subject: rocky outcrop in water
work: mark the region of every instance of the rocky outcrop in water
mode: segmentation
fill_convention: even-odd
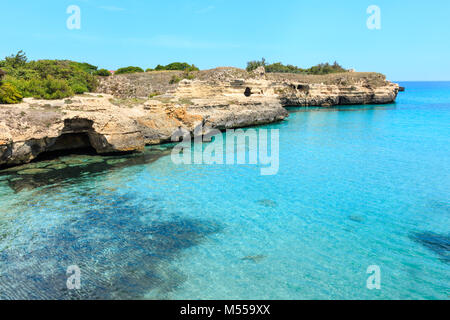
[[[265,74],[263,69],[251,73],[235,68],[219,68],[188,74],[176,71],[153,72],[102,78],[97,94],[86,94],[69,99],[52,101],[29,99],[18,105],[0,105],[0,166],[10,166],[29,162],[45,152],[90,147],[100,154],[119,152],[141,151],[147,144],[157,144],[170,141],[173,133],[181,127],[191,132],[200,124],[222,130],[271,123],[285,119],[289,115],[283,107],[290,105],[311,106],[326,106],[352,104],[368,104],[389,103],[395,101],[398,91],[398,85],[386,81],[383,75],[375,73],[352,73],[317,76],[286,74]]]

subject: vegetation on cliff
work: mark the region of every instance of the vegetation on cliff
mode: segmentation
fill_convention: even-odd
[[[19,91],[12,84],[8,83],[0,83],[0,103],[7,104],[12,104],[19,103],[22,99],[23,98]]]
[[[175,62],[164,66],[158,64],[155,68],[156,69],[148,69],[145,71],[162,71],[166,70],[179,71],[184,71],[188,72],[195,71],[199,71],[199,67],[198,69],[194,64],[191,65],[187,63]]]
[[[101,76],[110,76],[112,75],[111,72],[105,69],[100,69],[96,71],[95,70],[94,75]]]
[[[267,64],[265,59],[263,58],[259,61],[252,61],[248,62],[246,70],[250,72],[260,67],[264,67],[267,73],[293,73],[298,74],[321,75],[334,73],[347,72],[347,70],[345,69],[336,62],[334,64],[324,63],[319,64],[308,69],[303,69],[296,66],[290,65],[284,65],[280,62],[271,64]]]
[[[131,66],[127,67],[120,68],[114,73],[117,74],[122,74],[137,73],[144,72],[144,70],[142,68],[133,66]]]
[[[188,72],[195,71],[199,71],[199,68],[192,64],[191,66],[190,64],[183,62],[175,62],[164,66],[158,64],[154,69],[150,68],[146,68],[145,72],[160,71],[184,71]],[[143,68],[132,66],[128,66],[130,67],[126,67],[118,69],[115,73],[116,74],[122,74],[137,73],[144,72]]]
[[[97,70],[97,67],[86,63],[82,63],[66,60],[47,60],[29,61],[23,51],[19,51],[17,54],[7,57],[0,62],[0,67],[6,72],[6,76],[3,82],[8,85],[9,89],[0,94],[5,94],[5,92],[11,92],[11,87],[18,91],[20,96],[47,99],[59,99],[95,90],[98,83],[94,74]],[[18,103],[17,99],[8,99],[4,96],[0,96],[1,101],[14,101],[9,103]]]
[[[184,79],[192,80],[195,79],[195,75],[189,71],[187,70],[186,70],[179,76],[175,75],[170,79],[169,84],[175,84],[179,82]]]

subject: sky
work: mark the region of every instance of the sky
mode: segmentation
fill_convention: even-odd
[[[342,0],[294,0],[260,1],[246,0],[168,0],[164,1],[146,0],[24,0],[18,1],[2,0],[0,25],[2,32],[0,44],[0,58],[24,49],[29,59],[67,59],[90,63],[111,70],[130,65],[148,68],[176,61],[192,63],[204,70],[224,65],[245,68],[247,61],[265,58],[269,63],[280,62],[306,68],[319,63],[337,61],[346,68],[353,68],[357,71],[374,71],[386,74],[390,81],[425,81],[450,80],[450,0]],[[78,6],[80,10],[80,29],[67,28],[67,21],[73,15],[67,13],[67,8],[72,5]],[[376,5],[380,11],[380,29],[369,29],[366,22],[373,14],[366,11],[370,5]]]

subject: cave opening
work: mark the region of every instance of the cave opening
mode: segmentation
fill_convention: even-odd
[[[60,135],[52,146],[48,148],[48,150],[39,154],[33,161],[51,160],[63,156],[72,155],[74,154],[81,155],[95,155],[97,154],[96,150],[92,146],[89,139],[88,133],[84,132],[79,133],[65,133]]]
[[[252,94],[251,88],[247,87],[245,90],[244,94],[246,97],[250,97]]]

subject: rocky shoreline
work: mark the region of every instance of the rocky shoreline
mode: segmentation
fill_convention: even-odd
[[[102,78],[97,92],[62,100],[47,100],[25,99],[22,103],[14,105],[0,105],[0,168],[28,163],[46,152],[92,147],[99,154],[142,151],[146,145],[158,144],[170,141],[171,135],[181,127],[191,132],[199,124],[221,130],[272,123],[285,119],[288,115],[285,106],[318,106],[327,107],[339,105],[384,104],[395,102],[400,86],[385,80],[383,75],[376,73],[360,73],[352,72],[319,76],[312,76],[292,74],[266,74],[260,68],[251,73],[235,68],[218,68],[211,70],[199,71],[189,75],[190,80],[181,78],[187,76],[183,72],[175,71],[151,72]]]

